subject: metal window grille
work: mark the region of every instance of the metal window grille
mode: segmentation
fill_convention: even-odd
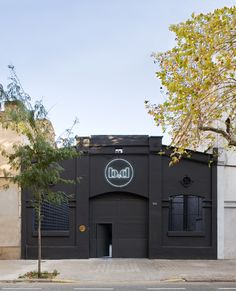
[[[65,231],[69,230],[69,206],[68,201],[64,201],[59,204],[54,204],[46,202],[43,203],[41,209],[42,222],[41,223],[41,230],[44,231]],[[34,229],[37,230],[38,224],[37,218],[35,212],[34,213]]]
[[[203,231],[203,213],[202,204],[203,198],[199,196],[191,195],[176,195],[169,198],[170,202],[169,211],[169,231]]]

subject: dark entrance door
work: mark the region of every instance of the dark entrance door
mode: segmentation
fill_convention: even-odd
[[[101,195],[90,200],[90,257],[102,257],[108,255],[108,244],[112,244],[112,257],[117,258],[140,258],[147,257],[148,220],[147,201],[146,199],[135,195],[123,193],[109,193],[107,194]]]
[[[109,223],[103,224],[105,223],[100,223],[96,225],[97,234],[96,232],[96,243],[97,253],[97,257],[111,257],[112,255],[112,224],[107,224]]]

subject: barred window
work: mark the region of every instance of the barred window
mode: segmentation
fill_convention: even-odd
[[[54,204],[46,202],[43,203],[41,209],[41,215],[42,219],[41,224],[41,230],[44,231],[68,231],[69,229],[69,208],[68,199],[64,199],[66,200],[64,201],[59,204]],[[37,230],[38,224],[37,218],[35,214],[34,216],[34,229]]]
[[[203,211],[202,206],[203,198],[199,196],[191,195],[177,195],[173,196],[170,196],[169,201],[170,201],[169,214],[169,231],[203,231]]]

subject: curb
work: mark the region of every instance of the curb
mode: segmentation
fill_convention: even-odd
[[[108,281],[110,282],[83,280],[78,280],[56,279],[10,279],[8,280],[0,280],[0,283],[47,283],[68,284],[95,284],[93,283],[100,284],[119,284],[117,285],[124,284],[135,284],[139,282],[140,281],[134,280],[136,281]],[[232,279],[217,279],[211,278],[207,279],[203,278],[190,279],[184,278],[168,278],[170,279],[150,280],[141,280],[140,283],[144,284],[157,282],[155,283],[166,283],[164,284],[173,283],[236,283],[236,278]]]
[[[0,283],[78,283],[80,282],[81,284],[81,281],[71,280],[55,279],[9,279],[7,280],[0,280]]]
[[[188,281],[184,278],[176,278],[178,277],[175,278],[161,279],[160,282],[173,283],[184,282]]]
[[[236,278],[232,279],[216,279],[212,278],[206,279],[201,279],[195,278],[197,279],[185,279],[184,278],[185,282],[192,283],[198,283],[202,282],[205,283],[203,282],[210,283],[234,283],[236,282]]]
[[[181,278],[177,279],[177,278],[175,279],[168,279],[160,280],[160,282],[167,283],[200,283],[236,283],[236,279],[217,279],[211,278],[207,279],[203,278],[204,279],[199,278],[193,279]]]

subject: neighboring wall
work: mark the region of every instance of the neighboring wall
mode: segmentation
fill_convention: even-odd
[[[218,259],[236,259],[236,246],[235,242],[236,232],[236,151],[226,151],[222,149],[219,149],[218,168]]]
[[[4,159],[0,154],[0,259],[17,259],[21,258],[21,192],[20,188],[16,185],[8,181],[4,176],[3,169],[10,170],[11,175],[16,175],[16,172],[10,169],[6,159]],[[27,142],[26,137],[20,136],[15,132],[9,129],[7,130],[0,127],[0,146],[7,151],[11,151],[13,144],[20,143],[26,144]],[[45,129],[45,134],[49,141],[53,144],[55,143],[55,135],[53,127],[50,121],[45,119],[43,120],[38,120],[39,124],[42,124],[42,128]],[[4,114],[4,111],[0,111],[0,114]],[[7,189],[3,186],[8,185]]]
[[[9,170],[9,165],[6,164],[6,160],[0,155],[0,259],[19,259],[21,256],[21,193],[19,188],[15,185],[10,183],[8,189],[4,189],[4,185],[9,183],[5,177],[4,179],[3,170],[4,168]],[[4,147],[7,150],[11,149],[11,148],[14,143],[23,141],[23,139],[14,132],[10,130],[5,130],[0,127],[0,145]],[[12,176],[14,173],[12,170]]]

